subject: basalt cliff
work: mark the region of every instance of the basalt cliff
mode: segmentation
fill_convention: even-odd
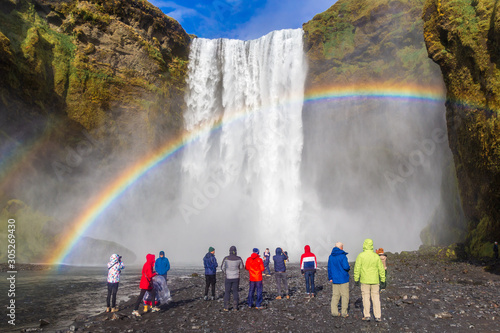
[[[500,59],[500,1],[478,0],[427,0],[423,12],[425,42],[430,56],[441,68],[442,74],[447,90],[446,113],[450,146],[454,157],[463,209],[468,222],[467,245],[469,252],[477,257],[491,253],[492,242],[500,239]]]

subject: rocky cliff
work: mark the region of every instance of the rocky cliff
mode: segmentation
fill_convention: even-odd
[[[4,0],[0,7],[0,107],[10,123],[31,123],[35,129],[41,127],[34,119],[40,115],[45,118],[53,117],[91,132],[95,138],[105,138],[113,149],[130,148],[130,138],[152,145],[165,140],[165,133],[173,135],[182,127],[182,100],[188,52],[189,36],[176,21],[166,16],[157,8],[142,0],[106,1],[93,0],[87,1],[71,0],[63,1],[41,0]],[[11,136],[16,133],[4,133]]]
[[[303,25],[305,33],[305,49],[310,63],[306,90],[313,91],[332,84],[341,87],[352,85],[401,86],[412,86],[431,87],[444,96],[444,87],[442,77],[438,66],[429,60],[423,37],[424,22],[421,17],[425,0],[340,0],[325,12],[318,14],[310,21]],[[330,130],[322,140],[326,140],[330,132],[345,130],[344,136],[332,138],[332,143],[353,136],[353,129],[362,127],[364,130],[358,136],[368,133],[370,137],[363,141],[359,140],[349,148],[371,158],[366,159],[370,164],[375,165],[380,169],[390,169],[399,164],[414,149],[420,149],[410,144],[399,150],[393,142],[384,143],[386,147],[392,146],[391,154],[377,146],[376,141],[380,139],[379,131],[372,129],[379,125],[382,131],[393,130],[391,126],[397,125],[399,114],[386,112],[391,106],[370,99],[358,100],[356,106],[346,113],[346,119],[329,121]],[[445,245],[464,239],[464,220],[458,197],[455,170],[450,151],[444,148],[438,152],[444,156],[440,163],[436,154],[428,156],[435,169],[443,168],[443,176],[440,180],[441,186],[440,204],[431,217],[426,228],[421,232],[421,238],[424,244],[438,244]],[[360,175],[360,180],[366,188],[365,195],[369,195],[371,188],[379,188],[372,196],[385,196],[386,200],[393,200],[393,206],[402,198],[400,204],[404,205],[410,198],[402,194],[398,197],[393,197],[392,191],[386,191],[381,182],[374,181],[373,169],[366,167],[360,167],[354,158],[353,164]],[[316,173],[326,175],[317,183],[326,184],[325,188],[337,188],[343,182],[342,177],[332,182],[335,173],[339,173],[339,163],[331,162],[325,170],[318,169]],[[431,175],[421,175],[420,184],[428,189],[433,187]],[[433,126],[438,126],[445,131],[444,119],[433,119],[429,118],[425,121],[434,121]],[[331,202],[344,200],[348,192],[344,191],[342,196],[328,198]],[[422,135],[429,137],[424,125],[416,136],[420,141]],[[409,128],[417,129],[421,120],[415,119]],[[337,114],[341,108],[338,104],[329,106]],[[439,106],[437,114],[444,114],[444,106]],[[405,140],[407,133],[400,133],[400,140]],[[350,170],[342,170],[343,175],[349,174]],[[415,193],[415,189],[406,188],[407,191]],[[432,112],[419,110],[421,114]],[[351,130],[343,129],[351,125]],[[328,155],[328,150],[321,155]],[[382,114],[385,120],[380,120]]]
[[[109,173],[111,157],[134,158],[178,135],[182,128],[183,99],[190,38],[178,23],[145,0],[56,0],[1,0],[0,5],[0,153],[0,213],[7,218],[19,218],[30,225],[31,230],[41,230],[45,232],[19,234],[33,247],[18,255],[21,260],[40,260],[43,249],[47,249],[54,236],[47,231],[62,230],[74,216],[66,199],[73,196],[81,198],[72,204],[82,205],[96,185],[78,178],[83,173],[97,169]],[[56,217],[48,217],[58,207],[69,211]],[[13,202],[21,205],[23,209],[13,209]]]
[[[499,116],[500,98],[500,1],[482,0],[427,0],[423,11],[425,41],[429,55],[441,68],[447,91],[446,109],[450,147],[453,153],[464,212],[468,221],[468,250],[473,255],[482,256],[492,252],[492,242],[500,239],[500,120]]]

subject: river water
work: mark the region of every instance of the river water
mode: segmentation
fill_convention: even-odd
[[[50,330],[68,329],[69,325],[79,316],[90,317],[106,310],[107,282],[107,267],[91,267],[59,266],[49,270],[35,271],[21,271],[17,273],[15,286],[16,322],[15,328],[7,323],[7,318],[3,317],[0,326],[0,331],[19,331],[26,328],[40,327],[40,320],[45,319],[51,323],[46,327]],[[117,297],[117,304],[139,294],[139,285],[141,266],[127,267],[122,271]],[[199,266],[184,265],[179,268],[171,269],[169,277],[187,277],[194,273],[203,274],[203,268]],[[0,282],[0,289],[6,297],[9,287],[6,273],[2,273],[2,278]],[[8,299],[2,302],[2,307],[8,305]]]

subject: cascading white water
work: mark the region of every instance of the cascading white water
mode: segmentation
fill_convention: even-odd
[[[307,67],[303,50],[303,33],[301,29],[275,31],[257,40],[247,41],[222,39],[212,40],[198,38],[193,41],[191,48],[186,102],[187,106],[184,117],[186,131],[201,135],[184,150],[182,166],[183,172],[182,202],[179,206],[180,213],[186,223],[207,223],[240,232],[251,232],[260,241],[282,242],[282,246],[297,247],[298,229],[302,207],[300,169],[303,141],[302,110]],[[218,123],[222,124],[220,129],[207,132],[207,128],[218,127]]]

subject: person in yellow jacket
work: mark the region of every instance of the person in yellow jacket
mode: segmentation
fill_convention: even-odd
[[[370,321],[371,317],[370,312],[370,298],[373,306],[373,313],[376,321],[381,322],[380,288],[385,289],[386,285],[385,281],[385,270],[379,255],[374,252],[373,243],[372,239],[365,239],[363,246],[363,252],[358,255],[355,262],[354,273],[354,280],[357,286],[361,283],[361,288],[363,307],[363,316],[362,320],[366,321]]]

